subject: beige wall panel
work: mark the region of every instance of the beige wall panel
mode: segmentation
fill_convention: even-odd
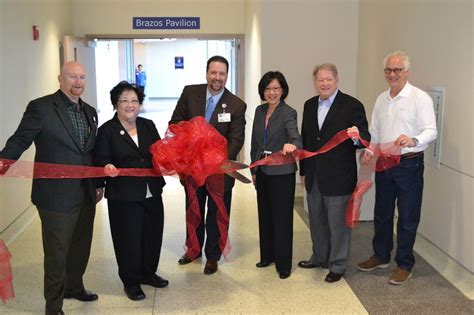
[[[27,104],[30,100],[58,90],[57,76],[60,68],[59,55],[59,44],[63,34],[70,32],[71,8],[69,0],[2,0],[0,14],[0,70],[0,97],[2,101],[0,113],[0,145],[2,149],[8,137],[16,130]],[[30,198],[31,180],[25,179],[0,179],[0,233],[31,204]],[[38,25],[40,29],[40,41],[32,41],[32,25]],[[20,158],[24,160],[32,160],[34,152],[33,146]]]
[[[311,1],[307,0],[279,1],[266,0],[262,18],[262,74],[270,70],[280,70],[285,76],[289,85],[289,95],[286,101],[298,111],[298,124],[300,128],[304,101],[316,94],[313,87],[312,76],[312,71],[315,65],[326,62],[335,63],[338,68],[340,80],[339,88],[344,92],[355,96],[356,86],[358,23],[358,1]]]
[[[137,1],[121,0],[72,0],[74,16],[73,23],[74,35],[81,36],[88,34],[124,34],[145,35],[168,34],[180,34],[184,33],[199,34],[243,34],[245,30],[245,0],[141,0]],[[201,17],[201,30],[132,30],[132,18],[141,16],[160,17]]]

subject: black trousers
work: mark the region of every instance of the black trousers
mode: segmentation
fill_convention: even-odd
[[[295,190],[295,173],[280,175],[267,175],[258,169],[256,173],[256,183],[258,210],[260,245],[260,257],[261,261],[270,262],[275,262],[276,268],[279,272],[287,272],[291,271],[292,263],[293,223],[293,213]]]
[[[217,222],[217,206],[208,192],[205,185],[198,188],[196,192],[200,210],[201,220],[196,232],[200,247],[203,249],[205,234],[207,237],[204,249],[207,260],[219,260],[222,254],[221,248],[219,246],[219,242],[220,234]],[[230,213],[232,194],[231,190],[224,193],[224,203],[229,219],[229,225],[230,223]],[[189,201],[186,193],[186,210],[188,209]],[[186,230],[186,240],[189,236]],[[206,200],[207,202],[207,216],[206,213]]]
[[[164,213],[162,197],[159,195],[140,201],[108,200],[109,216],[112,237],[118,268],[119,276],[125,287],[129,287],[135,285],[139,285],[143,279],[151,277],[156,273],[158,266],[161,252],[164,221]]]
[[[44,295],[46,302],[46,312],[52,312],[62,310],[64,293],[70,294],[79,293],[84,289],[83,278],[89,258],[93,232],[93,227],[95,215],[95,206],[90,198],[86,197],[85,190],[80,204],[76,207],[69,211],[57,211],[41,208],[38,209],[41,221],[44,256]]]

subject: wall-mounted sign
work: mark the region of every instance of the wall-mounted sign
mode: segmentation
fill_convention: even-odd
[[[200,17],[133,17],[133,29],[200,29]]]
[[[184,69],[184,57],[180,56],[176,56],[175,59],[175,69]]]

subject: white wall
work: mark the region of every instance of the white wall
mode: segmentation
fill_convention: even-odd
[[[261,103],[256,100],[260,99],[257,88],[261,75],[262,25],[261,26],[262,12],[262,7],[261,0],[246,0],[245,41],[245,78],[244,82],[245,94],[245,101],[247,104],[246,117],[245,140],[243,151],[243,161],[250,163],[250,143],[254,113],[255,113],[255,108]]]
[[[250,140],[251,130],[255,109],[261,102],[258,92],[258,82],[264,73],[271,70],[280,70],[285,76],[289,85],[289,94],[286,101],[298,111],[298,124],[300,128],[304,102],[309,98],[315,95],[312,79],[312,70],[316,64],[327,62],[335,63],[338,67],[340,79],[340,89],[346,93],[354,95],[356,88],[356,80],[358,25],[358,1],[282,0],[262,0],[260,4],[262,9],[259,11],[252,7],[253,1],[247,2],[246,39],[247,48],[246,53],[246,84],[247,118],[246,139]],[[250,144],[246,140],[245,155],[248,163],[249,158]],[[340,23],[334,21],[345,21]]]
[[[7,139],[16,129],[28,102],[32,99],[54,92],[58,89],[57,76],[60,68],[59,55],[59,45],[62,35],[71,31],[71,8],[69,0],[45,0],[41,1],[29,0],[0,0],[0,7],[0,113],[0,147],[3,147]],[[31,205],[30,197],[31,179],[0,179],[0,234],[16,218]],[[38,25],[40,29],[40,41],[32,41],[32,25]],[[22,160],[32,160],[35,149],[31,148],[22,156]]]
[[[205,83],[206,63],[208,58],[207,49],[207,41],[188,39],[181,39],[177,41],[159,42],[148,42],[146,45],[146,52],[148,68],[147,69],[147,96],[153,98],[153,97],[168,98],[177,98],[180,96],[184,86],[190,84]],[[175,56],[179,56],[184,57],[184,69],[175,69]],[[197,83],[194,78],[199,78]]]
[[[425,171],[425,185],[422,214],[419,233],[472,272],[474,271],[473,248],[474,233],[473,226],[474,161],[473,138],[474,104],[473,69],[474,65],[473,56],[473,2],[463,0],[439,1],[367,0],[361,0],[360,11],[360,19],[358,71],[358,93],[371,111],[377,94],[388,88],[382,70],[382,60],[385,55],[394,50],[404,50],[411,56],[412,62],[410,82],[424,90],[433,85],[444,86],[446,90],[443,131],[442,139],[441,167],[437,169],[427,164]]]

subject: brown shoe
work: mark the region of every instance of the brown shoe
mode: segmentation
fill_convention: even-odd
[[[383,263],[381,260],[374,256],[368,259],[368,260],[358,264],[357,266],[358,270],[366,272],[368,271],[372,271],[376,269],[384,269],[389,267],[389,263]]]
[[[393,272],[389,279],[389,283],[395,285],[399,285],[405,283],[408,279],[412,277],[412,273],[409,271],[399,267],[397,267]]]
[[[208,260],[206,263],[204,270],[204,274],[208,275],[212,275],[213,274],[217,271],[218,267],[218,264],[216,260]]]

